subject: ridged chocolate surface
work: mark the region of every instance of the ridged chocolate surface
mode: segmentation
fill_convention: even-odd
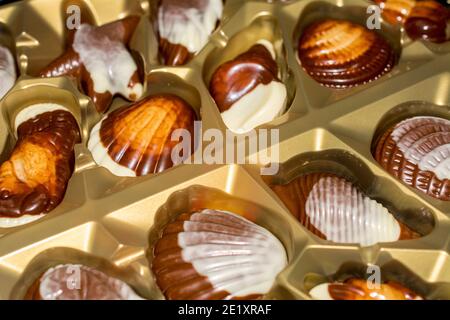
[[[92,268],[81,265],[67,264],[65,265],[59,265],[46,271],[43,275],[36,280],[27,292],[24,298],[26,300],[140,300],[141,298],[135,294],[132,288],[122,281],[111,277],[100,271]]]
[[[392,175],[406,184],[431,196],[446,201],[450,201],[450,121],[445,119],[433,117],[415,117],[404,120],[389,129],[379,138],[374,151],[374,157],[381,166]]]
[[[63,110],[57,110],[50,112],[43,113],[21,124],[18,128],[18,140],[9,158],[0,167],[0,217],[8,217],[15,218],[25,215],[36,215],[49,212],[61,202],[64,196],[68,181],[72,174],[74,163],[74,146],[80,139],[77,121],[70,112]]]
[[[311,232],[324,239],[340,243],[359,243],[363,245],[372,245],[379,242],[384,242],[416,238],[420,236],[400,222],[396,221],[389,211],[380,204],[364,195],[359,189],[346,180],[335,175],[326,173],[313,173],[301,176],[285,185],[273,185],[272,188],[294,216]]]
[[[161,237],[154,247],[154,258],[152,266],[158,285],[168,299],[208,300],[219,299],[256,299],[269,291],[277,274],[287,265],[287,259],[285,249],[278,239],[265,229],[237,215],[227,212],[207,209],[199,212],[181,215],[174,221],[166,226]]]
[[[139,17],[135,16],[131,16],[120,20],[112,22],[99,27],[93,27],[86,24],[82,24],[84,34],[81,40],[77,41],[77,34],[80,34],[80,29],[70,35],[66,51],[59,57],[53,61],[38,74],[42,77],[49,77],[68,76],[75,77],[78,81],[80,86],[84,91],[93,101],[98,112],[105,112],[109,107],[115,94],[119,93],[127,99],[134,101],[138,99],[141,94],[137,88],[142,86],[137,69],[128,79],[121,79],[124,75],[116,69],[118,65],[115,61],[127,61],[134,64],[133,58],[126,47],[132,36],[139,21]],[[96,72],[96,75],[92,75],[89,70],[98,67],[107,79],[108,84],[95,84],[96,76],[101,72]],[[127,88],[120,88],[123,90],[128,89],[130,93],[126,94],[122,92],[110,92],[115,90],[111,89],[112,84],[122,82],[127,83]],[[96,85],[103,89],[100,91],[96,91]],[[80,47],[83,54],[84,55],[80,56]],[[85,56],[93,60],[86,59]]]
[[[180,142],[171,140],[172,133],[178,129],[186,129],[194,141],[194,123],[196,115],[193,109],[182,99],[172,94],[161,94],[147,97],[129,106],[125,106],[116,110],[105,117],[92,131],[88,146],[98,164],[102,164],[105,157],[109,157],[112,161],[125,168],[132,170],[138,176],[161,172],[173,166],[171,154],[172,150]],[[110,170],[112,168],[105,165]]]
[[[234,59],[223,64],[214,72],[210,82],[210,92],[221,112],[228,110],[234,103],[253,90],[260,84],[267,84],[275,80],[278,81],[278,68],[277,64],[266,47],[260,44],[256,44],[247,51],[241,54]]]
[[[312,296],[316,299],[348,300],[422,300],[423,298],[408,288],[397,282],[393,281],[382,282],[377,288],[375,283],[370,282],[371,286],[370,288],[368,284],[368,281],[356,278],[351,278],[343,282],[326,283],[313,288],[310,292]]]
[[[360,85],[375,80],[392,69],[397,62],[397,56],[390,44],[382,37],[375,32],[371,31],[360,25],[344,20],[327,19],[314,22],[304,30],[299,40],[298,53],[301,64],[304,69],[310,76],[323,85],[336,88],[345,88]]]

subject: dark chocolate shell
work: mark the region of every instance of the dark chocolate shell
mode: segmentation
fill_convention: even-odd
[[[403,224],[397,221],[391,213],[378,202],[367,197],[355,186],[345,179],[332,174],[324,173],[313,173],[300,176],[286,185],[275,185],[271,187],[295,217],[311,232],[324,239],[339,243],[358,243],[363,246],[367,246],[382,242],[387,242],[405,239],[417,238],[419,235],[411,230]]]
[[[160,38],[160,51],[164,59],[165,65],[183,65],[190,61],[194,55],[204,47],[208,41],[211,33],[213,32],[222,16],[223,6],[223,0],[161,0],[159,4],[158,13],[158,26]]]
[[[66,188],[73,171],[74,159],[74,146],[80,140],[78,124],[73,115],[62,106],[54,105],[53,111],[41,113],[27,119],[17,127],[18,140],[9,158],[0,167],[0,227],[12,227],[36,220],[56,207],[62,200],[65,194]],[[22,112],[32,109],[38,110],[47,105],[40,104],[29,107]]]
[[[49,269],[34,282],[27,292],[24,298],[26,300],[143,300],[133,290],[133,289],[124,282],[118,279],[110,277],[104,273],[93,268],[82,265],[74,264],[66,264],[64,265],[59,265]]]
[[[109,108],[114,96],[118,94],[131,101],[136,101],[143,94],[143,85],[140,80],[138,67],[134,59],[126,46],[131,38],[139,21],[139,16],[132,16],[113,22],[99,27],[95,27],[84,23],[70,38],[66,51],[52,62],[38,74],[42,77],[74,76],[86,94],[91,97],[98,112],[104,112]]]
[[[377,286],[375,284],[363,279],[355,278],[350,278],[343,282],[323,283],[310,290],[310,294],[313,299],[320,300],[422,300],[424,298],[397,282],[393,281],[388,281]]]
[[[106,168],[116,175],[121,176],[138,176],[161,172],[173,166],[171,150],[181,141],[171,139],[172,133],[178,129],[185,129],[191,136],[191,140],[194,141],[194,122],[196,118],[195,111],[182,99],[177,96],[169,94],[161,94],[147,97],[129,106],[125,106],[116,110],[108,115],[92,129],[88,146],[97,164]]]
[[[287,265],[287,258],[285,250],[281,243],[272,233],[240,216],[224,211],[211,210],[207,209],[196,213],[180,215],[176,220],[166,226],[161,237],[154,247],[154,258],[152,264],[152,269],[158,284],[167,299],[207,300],[228,299],[254,299],[260,297],[269,291],[273,284],[276,276]]]
[[[445,119],[434,117],[414,117],[405,120],[388,129],[378,140],[374,152],[374,156],[376,160],[385,170],[398,179],[410,186],[426,194],[441,200],[450,201],[450,121]]]
[[[314,22],[305,29],[300,38],[298,48],[298,55],[302,66],[307,73],[320,84],[334,88],[345,88],[360,85],[375,80],[392,69],[397,62],[397,55],[389,43],[380,35],[358,24],[343,20],[326,19]]]

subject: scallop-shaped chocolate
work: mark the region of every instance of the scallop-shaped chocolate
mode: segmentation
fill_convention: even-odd
[[[287,265],[287,258],[285,250],[281,243],[274,235],[264,228],[255,224],[244,218],[230,212],[206,209],[202,211],[189,214],[182,214],[174,221],[166,226],[161,237],[154,247],[154,258],[152,264],[152,268],[158,284],[167,299],[207,300],[220,299],[254,299],[260,297],[269,291],[272,286],[277,275]]]
[[[160,50],[166,65],[182,65],[190,61],[193,56],[205,46],[209,39],[209,37],[216,27],[218,22],[221,18],[223,10],[223,0],[161,0],[158,9],[158,24],[160,39]]]
[[[367,246],[382,242],[388,242],[406,239],[416,238],[420,236],[395,219],[389,211],[379,203],[363,194],[355,185],[345,179],[332,174],[324,173],[313,173],[298,177],[286,185],[275,185],[271,187],[295,217],[311,232],[324,239],[339,243],[358,243],[363,246]]]
[[[172,151],[181,141],[172,137],[172,133],[178,129],[190,134],[190,138],[193,142],[194,122],[197,118],[195,112],[189,104],[179,97],[171,94],[161,94],[147,97],[129,106],[125,106],[116,110],[102,119],[92,130],[88,146],[97,164],[104,167],[117,176],[128,176],[132,177],[161,172],[173,166]],[[191,155],[182,155],[187,158]]]
[[[118,279],[110,277],[106,274],[93,268],[78,264],[66,264],[58,265],[49,269],[34,282],[25,295],[25,300],[143,300],[133,290],[128,284]]]
[[[363,279],[355,278],[350,278],[343,282],[323,283],[311,289],[309,293],[312,298],[318,300],[424,300],[421,296],[396,281],[389,281],[376,285],[376,284]]]
[[[333,88],[345,88],[364,84],[375,80],[392,69],[397,62],[397,56],[391,45],[380,35],[358,24],[343,20],[326,19],[317,21],[305,28],[299,40],[298,49],[298,55],[304,70],[314,79],[321,84]]]
[[[285,86],[278,78],[278,68],[275,58],[275,51],[272,44],[266,40],[260,40],[247,51],[239,55],[235,59],[226,62],[219,66],[212,76],[210,83],[210,92],[218,107],[224,122],[231,131],[238,133],[244,133],[250,131],[256,127],[272,120],[284,111],[286,104],[287,91]]]
[[[407,119],[398,123],[389,129],[378,139],[374,153],[374,157],[381,166],[392,175],[412,187],[438,199],[448,201],[450,200],[450,121],[442,118],[425,116],[423,117],[420,116]]]
[[[0,227],[13,227],[32,222],[40,218],[58,206],[64,197],[67,186],[74,169],[74,147],[80,138],[78,125],[76,120],[70,111],[61,105],[50,103],[41,103],[27,107],[18,113],[15,119],[15,128],[17,132],[18,139],[8,159],[1,164],[0,169]]]

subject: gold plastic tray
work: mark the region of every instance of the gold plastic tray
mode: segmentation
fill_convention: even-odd
[[[154,230],[176,212],[176,203],[189,207],[191,195],[204,195],[204,205],[217,209],[230,207],[223,203],[246,203],[232,208],[247,208],[253,219],[273,232],[285,244],[290,264],[278,276],[273,288],[265,297],[273,299],[309,299],[308,289],[322,277],[338,278],[342,274],[372,264],[379,265],[385,274],[407,274],[412,287],[430,299],[450,299],[450,218],[450,204],[424,195],[404,185],[386,173],[373,158],[371,152],[372,139],[385,127],[405,115],[437,115],[450,119],[450,51],[448,46],[434,46],[420,41],[412,42],[401,33],[384,24],[382,29],[401,56],[399,64],[388,74],[367,85],[339,91],[320,86],[300,68],[296,55],[296,42],[305,23],[317,16],[347,17],[360,22],[370,1],[360,0],[312,1],[251,1],[227,0],[222,21],[204,49],[185,67],[166,67],[158,64],[156,36],[153,27],[156,4],[154,0],[84,0],[85,4],[98,26],[134,13],[143,16],[130,46],[139,53],[146,77],[146,93],[165,92],[176,93],[190,103],[201,116],[203,129],[216,128],[224,132],[226,128],[208,91],[208,84],[212,71],[222,62],[246,50],[252,42],[263,36],[275,43],[282,80],[288,87],[289,108],[286,113],[263,127],[280,129],[280,143],[272,147],[273,152],[279,150],[280,172],[274,177],[260,177],[261,165],[181,165],[157,175],[135,178],[118,178],[95,164],[87,147],[89,132],[100,117],[89,98],[78,91],[76,86],[69,78],[40,79],[32,77],[37,71],[62,52],[64,43],[62,0],[28,0],[0,7],[1,43],[9,46],[15,54],[20,72],[16,85],[1,102],[0,137],[1,162],[13,148],[15,136],[11,128],[16,113],[28,105],[43,101],[64,103],[74,112],[81,127],[82,142],[76,146],[76,167],[63,202],[42,220],[20,227],[0,230],[0,299],[22,299],[25,289],[39,273],[58,262],[80,262],[101,267],[111,274],[125,280],[145,298],[162,299],[149,268]],[[271,189],[269,184],[286,182],[303,172],[320,166],[343,172],[358,183],[366,193],[394,210],[398,219],[413,225],[425,235],[421,239],[379,244],[365,248],[355,245],[337,245],[312,235],[296,221]],[[111,110],[128,103],[120,98],[115,98]],[[254,156],[247,147],[247,157]],[[200,154],[206,146],[195,151]]]

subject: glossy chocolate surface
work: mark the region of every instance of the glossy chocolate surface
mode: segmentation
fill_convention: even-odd
[[[345,88],[364,84],[375,80],[392,69],[397,62],[398,57],[391,46],[384,38],[373,31],[369,30],[362,26],[345,20],[326,19],[314,22],[304,30],[299,40],[298,49],[298,55],[303,69],[314,79],[321,84],[334,88]]]
[[[54,60],[46,67],[40,71],[39,76],[45,77],[71,76],[77,79],[80,86],[84,91],[93,101],[98,112],[104,112],[108,109],[112,101],[114,94],[108,91],[100,92],[96,92],[93,77],[89,72],[74,47],[74,40],[75,36],[73,32],[68,34],[68,41],[66,51],[59,57]],[[91,33],[93,47],[100,48],[105,50],[104,60],[98,63],[104,63],[108,69],[114,66],[109,64],[113,61],[107,61],[108,57],[107,53],[111,50],[116,50],[110,47],[112,43],[127,45],[131,38],[139,21],[139,17],[135,16],[131,16],[93,29]],[[128,81],[128,88],[133,88],[141,83],[137,69]],[[124,97],[133,101],[138,99],[139,97],[132,94]]]
[[[57,206],[63,199],[68,182],[72,174],[74,165],[74,146],[80,139],[77,121],[69,111],[57,110],[41,114],[21,124],[18,128],[18,140],[8,160],[3,163],[0,168],[0,217],[19,217],[23,215],[36,215],[49,212]]]

